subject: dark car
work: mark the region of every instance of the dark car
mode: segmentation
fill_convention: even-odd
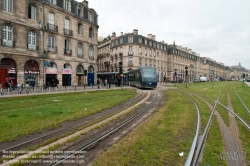
[[[250,82],[250,79],[245,80],[248,82]]]
[[[193,81],[194,83],[201,82],[199,80],[195,78]]]

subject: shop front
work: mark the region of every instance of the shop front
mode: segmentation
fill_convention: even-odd
[[[46,86],[56,86],[56,82],[57,76],[58,71],[57,68],[46,67]]]
[[[72,73],[71,69],[67,68],[64,68],[62,74],[62,86],[71,86],[71,77]]]
[[[32,87],[37,86],[38,86],[39,72],[40,74],[38,63],[36,61],[32,60],[29,60],[25,63],[24,68],[24,84],[30,84]]]
[[[7,58],[3,58],[2,60],[1,58],[0,65],[0,83],[2,83],[2,87],[5,89],[6,87],[5,80],[7,76],[11,78],[13,83],[13,86],[16,86],[17,84],[17,74],[16,63],[11,59]]]
[[[77,70],[76,75],[76,82],[78,86],[83,86],[85,82],[84,75],[84,69],[82,65],[78,65],[77,68],[76,72]]]

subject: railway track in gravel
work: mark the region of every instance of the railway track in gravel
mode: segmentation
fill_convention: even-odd
[[[40,165],[44,165],[44,163],[49,163],[47,164],[51,166],[62,165],[67,165],[70,163],[85,165],[91,162],[99,153],[119,140],[131,131],[142,122],[151,115],[154,111],[152,110],[157,101],[158,97],[158,93],[151,91],[149,91],[147,99],[134,108],[134,110],[126,114],[127,115],[116,120],[110,124],[104,126],[100,129],[98,131],[94,131],[87,135],[70,145],[66,147],[62,147],[61,149],[58,149],[58,153],[54,154],[50,154],[50,158],[46,158],[41,161]],[[63,155],[59,152],[72,152]],[[62,158],[58,158],[59,155]]]
[[[0,154],[1,156],[6,155],[12,155],[13,151],[24,151],[30,147],[44,143],[47,140],[52,139],[56,137],[59,139],[61,137],[65,136],[65,134],[75,132],[78,130],[85,128],[98,122],[104,119],[106,119],[120,112],[120,110],[126,109],[130,106],[133,105],[143,99],[147,94],[144,93],[144,91],[140,91],[137,96],[125,102],[111,108],[98,113],[69,122],[64,123],[62,126],[56,129],[52,130],[45,131],[37,135],[38,134],[32,134],[28,136],[30,137],[25,137],[17,140],[17,141],[5,143],[0,144],[0,149],[1,147]]]

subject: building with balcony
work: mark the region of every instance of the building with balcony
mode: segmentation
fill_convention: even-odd
[[[79,85],[94,83],[95,72],[96,68],[97,43],[98,29],[98,16],[95,10],[88,7],[88,1],[77,2],[76,0],[24,0],[20,1],[12,0],[0,0],[0,32],[1,39],[0,48],[0,82],[4,82],[6,76],[10,76],[15,84],[20,83],[25,83],[30,80],[34,80],[37,86],[42,85],[42,83],[51,84],[58,78],[59,82],[64,86],[68,86],[75,82]],[[84,70],[88,70],[88,75],[84,77]]]
[[[181,46],[175,45],[175,41],[172,45],[169,45],[168,50],[168,61],[167,80],[172,81],[185,80],[185,67],[189,68],[188,69],[188,80],[191,81],[195,78],[199,78],[200,76],[204,75],[203,64],[203,59],[204,58],[200,57],[200,54],[192,51],[192,49],[188,49],[187,47],[183,47]]]
[[[99,45],[98,48],[97,64],[98,72],[118,72],[119,68],[119,62],[123,62],[123,70],[126,71],[139,68],[141,66],[151,66],[156,68],[158,72],[159,76],[159,81],[163,81],[164,77],[166,77],[167,71],[167,44],[163,42],[156,41],[155,35],[150,34],[146,37],[138,34],[138,30],[134,29],[132,33],[125,33],[121,32],[120,36],[116,36],[115,32],[112,33],[112,35],[108,41]]]

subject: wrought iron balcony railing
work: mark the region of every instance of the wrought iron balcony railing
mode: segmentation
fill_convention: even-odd
[[[57,53],[57,47],[53,46],[49,46],[48,44],[48,52],[51,53]]]
[[[64,29],[64,35],[69,36],[73,37],[71,36],[73,36],[73,31],[68,29]]]
[[[78,58],[81,59],[83,59],[83,54],[78,54]]]
[[[64,49],[64,54],[71,55],[72,55],[72,50],[68,49]]]
[[[47,26],[47,30],[52,32],[56,32],[57,34],[58,30],[58,26],[51,24],[48,23]]]
[[[38,46],[37,45],[27,44],[27,49],[29,50],[33,50],[34,51],[38,50]]]
[[[1,39],[1,44],[2,46],[15,47],[15,41],[11,40],[3,39]]]

